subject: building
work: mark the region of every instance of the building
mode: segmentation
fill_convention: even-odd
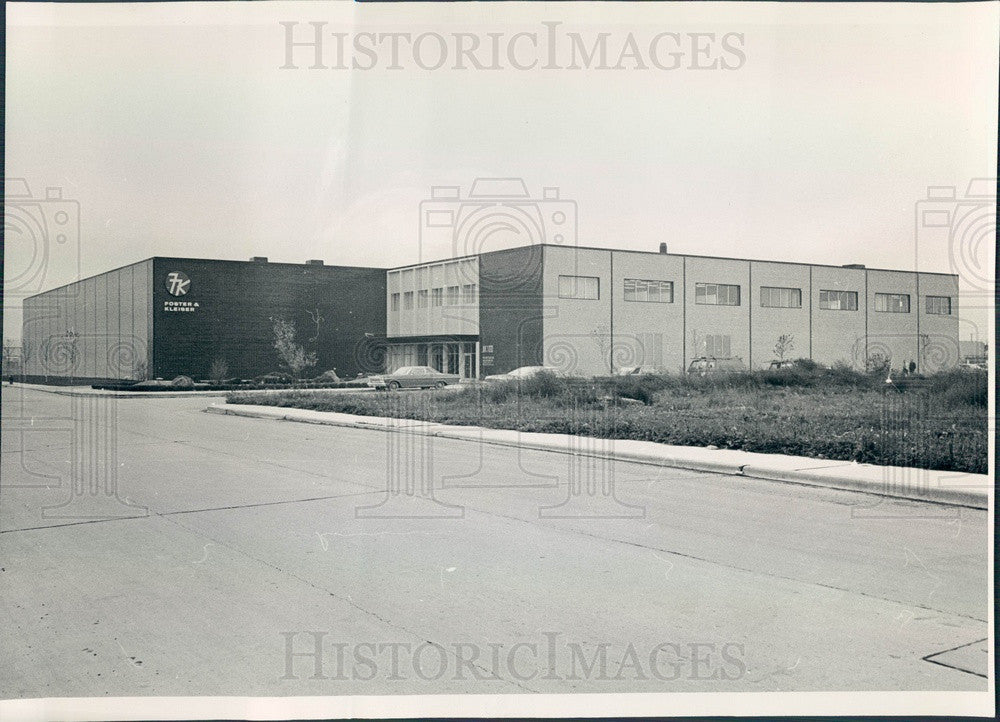
[[[183,374],[198,379],[209,378],[213,363],[224,360],[229,377],[249,378],[280,369],[274,342],[274,319],[282,317],[295,323],[298,341],[318,354],[314,373],[335,369],[342,376],[354,376],[382,365],[376,349],[385,333],[385,269],[323,265],[319,260],[303,264],[269,263],[265,257],[244,262],[180,258],[154,257],[25,299],[23,329],[25,373],[30,379],[47,382],[88,382],[119,379],[170,378]]]
[[[387,271],[388,367],[424,363],[466,376],[504,372],[523,365],[546,365],[581,374],[607,374],[624,366],[647,365],[678,373],[699,356],[737,356],[750,368],[768,367],[780,336],[792,339],[785,358],[807,357],[826,364],[845,362],[861,369],[878,360],[888,360],[895,369],[913,362],[919,371],[930,372],[955,365],[958,360],[958,280],[956,275],[873,269],[859,265],[833,266],[674,254],[617,250],[540,244]]]
[[[273,318],[281,316],[294,321],[302,344],[318,353],[317,371],[335,368],[342,377],[411,365],[427,365],[468,378],[505,372],[524,365],[544,365],[583,375],[608,374],[624,366],[647,365],[678,373],[700,356],[738,356],[750,368],[766,368],[776,357],[779,337],[785,340],[784,358],[808,357],[825,364],[844,362],[859,368],[888,361],[894,369],[914,365],[919,372],[935,372],[958,364],[958,276],[946,274],[689,255],[585,247],[535,244],[390,269],[293,264],[154,258],[26,299],[24,330],[27,375],[50,380],[189,376],[207,378],[213,359],[225,359],[232,375],[246,378],[279,369],[273,347]]]
[[[959,343],[961,361],[970,364],[980,364],[988,362],[988,345],[984,342],[972,339],[966,340],[961,340]]]

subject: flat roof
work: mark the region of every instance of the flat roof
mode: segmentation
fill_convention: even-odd
[[[101,272],[33,294],[25,299],[35,298],[83,281],[156,259],[268,266],[289,266],[315,268],[377,270],[389,272],[456,262],[477,257],[532,248],[556,248],[566,250],[601,251],[616,254],[633,254],[746,262],[778,264],[849,270],[858,270],[901,273],[918,273],[924,275],[937,275],[957,278],[959,274],[930,271],[918,271],[869,267],[857,268],[850,265],[820,264],[814,263],[725,256],[714,256],[698,254],[661,253],[657,251],[650,251],[604,247],[541,243],[543,244],[531,244],[481,253],[440,259],[392,267],[372,266],[312,264],[305,262],[296,263],[292,262],[242,260],[159,255],[146,258]]]
[[[744,262],[781,264],[813,267],[903,273],[918,273],[926,275],[936,275],[958,277],[958,274],[932,271],[919,271],[870,267],[856,267],[852,264],[840,265],[764,259],[723,256],[714,256],[699,254],[669,253],[664,254],[657,251],[650,251],[604,247],[541,243],[543,244],[531,244],[481,253],[423,262],[388,268],[387,271],[396,271],[419,267],[459,261],[481,256],[518,250],[535,247],[595,251],[662,256],[670,256],[680,258],[699,258],[717,260],[728,260]]]

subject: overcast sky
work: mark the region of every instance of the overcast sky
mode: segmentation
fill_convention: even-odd
[[[469,187],[476,177],[522,177],[534,198],[551,186],[577,205],[577,243],[649,251],[665,241],[673,252],[960,272],[966,292],[981,291],[992,272],[993,237],[979,231],[956,253],[940,229],[916,236],[915,205],[931,186],[957,186],[961,197],[970,178],[995,176],[999,4],[814,5],[502,3],[383,6],[349,3],[157,4],[145,6],[7,5],[6,177],[26,178],[35,199],[52,186],[80,205],[80,237],[51,247],[41,284],[45,289],[154,255],[242,259],[262,254],[276,261],[391,266],[450,255],[447,242],[420,243],[420,205],[435,184]],[[405,47],[396,71],[383,43],[373,70],[311,69],[312,49],[293,48],[297,69],[284,69],[286,30],[279,21],[295,22],[296,40],[311,39],[311,21],[323,23],[325,61],[335,65],[334,32],[347,33],[347,65],[356,34],[397,32],[476,35],[485,44],[490,33],[502,33],[500,70],[452,69],[453,51],[444,67],[431,71],[433,36],[421,60]],[[560,22],[560,69],[516,70],[507,59],[508,43],[517,31],[545,36],[544,22]],[[612,66],[632,33],[640,53],[617,69],[565,69],[574,31],[590,46],[604,33]],[[5,284],[4,338],[20,337],[19,289]],[[654,68],[649,52],[651,37],[675,32],[659,48],[683,53],[677,69]],[[15,277],[31,264],[22,232],[19,243],[8,242],[5,276]],[[692,58],[691,33],[714,33],[704,59]],[[518,63],[535,58],[523,37],[513,53]],[[984,330],[990,317],[983,311],[962,314]],[[25,211],[53,215],[55,200]],[[690,65],[716,61],[730,68],[692,69]],[[720,47],[724,35],[739,53]]]

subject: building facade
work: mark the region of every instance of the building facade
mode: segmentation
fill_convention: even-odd
[[[737,357],[750,369],[765,368],[779,358],[810,358],[825,365],[843,362],[859,369],[883,363],[930,373],[958,364],[958,282],[957,275],[832,266],[550,245],[535,245],[387,271],[388,370],[417,363],[470,377],[501,373],[526,365],[543,365],[582,375],[610,374],[625,366],[649,366],[680,373],[698,356]]]
[[[279,317],[294,323],[298,343],[317,356],[314,373],[335,369],[343,378],[379,370],[383,363],[381,346],[385,333],[385,269],[329,266],[316,262],[301,264],[267,263],[265,258],[247,262],[155,257],[31,297],[25,300],[23,334],[25,375],[37,381],[94,381],[155,378],[170,379],[182,374],[198,379],[209,378],[214,363],[224,362],[228,377],[248,378],[279,370],[280,364],[274,345],[274,323]]]
[[[545,365],[578,375],[605,375],[627,366],[648,366],[679,373],[699,356],[739,357],[749,369],[765,368],[775,359],[810,358],[825,365],[843,362],[860,369],[883,363],[929,373],[955,366],[959,360],[958,280],[956,275],[687,255],[536,244],[391,269],[274,263],[155,257],[28,298],[25,304],[23,365],[28,378],[44,381],[209,377],[213,363],[224,360],[230,377],[249,378],[281,369],[274,347],[274,319],[292,320],[301,346],[317,355],[316,373],[334,368],[342,378],[420,364],[473,379],[528,365]]]

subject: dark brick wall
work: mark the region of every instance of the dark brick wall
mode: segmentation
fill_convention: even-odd
[[[304,374],[310,376],[334,368],[342,378],[355,376],[359,371],[380,371],[380,355],[364,337],[367,332],[384,339],[386,329],[385,306],[385,269],[169,258],[154,258],[153,275],[153,377],[169,378],[182,374],[206,379],[214,358],[226,359],[230,376],[247,378],[280,369],[277,354],[273,347],[273,318],[283,317],[295,323],[298,342],[318,353],[319,363]],[[167,275],[174,271],[184,272],[191,282],[188,293],[178,298],[167,293]],[[164,311],[165,302],[198,303],[193,311]],[[309,311],[322,317],[318,331]]]
[[[479,323],[481,348],[488,349],[491,345],[494,352],[482,351],[481,370],[484,375],[507,372],[521,366],[542,364],[542,246],[529,246],[483,254],[479,259],[480,279],[480,314]],[[492,364],[488,363],[492,355]]]

